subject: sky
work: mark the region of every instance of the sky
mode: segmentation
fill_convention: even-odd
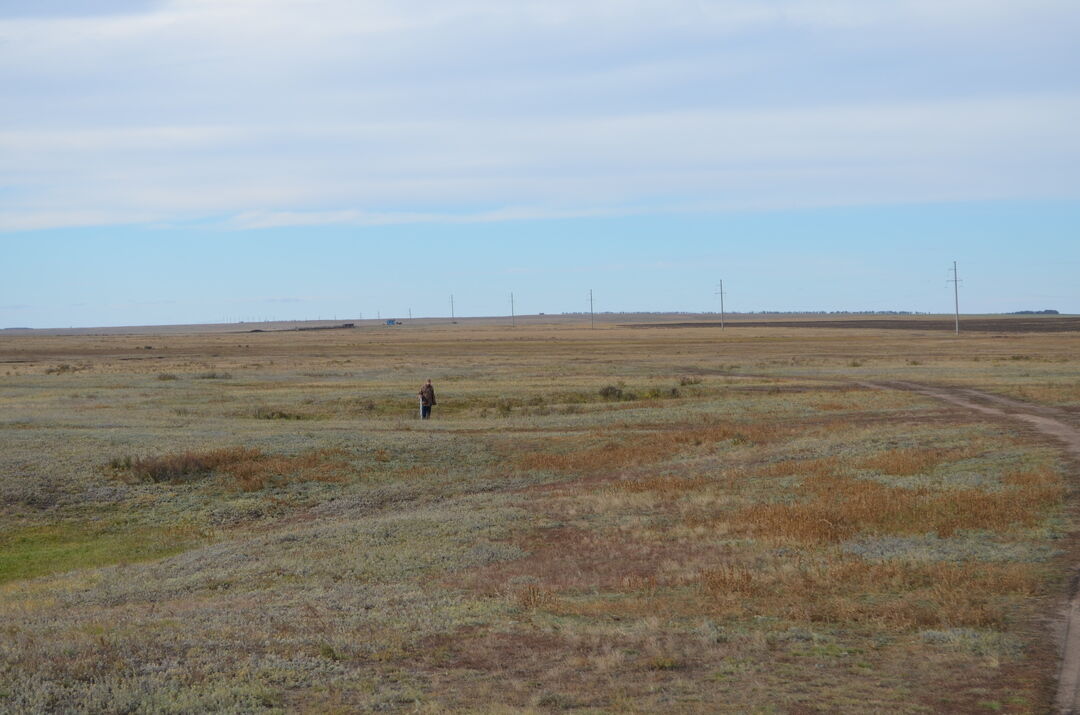
[[[1080,5],[1072,0],[385,0],[5,0],[0,5],[0,327],[57,327],[449,315],[451,294],[457,316],[509,314],[511,291],[519,314],[587,311],[590,289],[598,311],[716,311],[722,279],[727,310],[897,310],[951,312],[953,260],[958,263],[962,313],[1051,309],[1080,314]]]

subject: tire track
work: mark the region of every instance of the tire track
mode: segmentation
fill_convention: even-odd
[[[914,392],[991,416],[1023,422],[1038,431],[1059,440],[1070,455],[1080,461],[1080,429],[1068,422],[1069,413],[1052,407],[1028,404],[1017,400],[968,388],[946,387],[899,381],[859,382],[859,384],[876,389],[894,389]],[[1055,710],[1064,715],[1080,715],[1080,587],[1080,570],[1073,575],[1068,602],[1061,608],[1058,625],[1060,658],[1055,699]]]

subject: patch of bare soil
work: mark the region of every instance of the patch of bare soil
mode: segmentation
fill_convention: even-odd
[[[1024,422],[1033,429],[1058,440],[1070,455],[1080,461],[1080,429],[1069,422],[1074,417],[1067,411],[1052,407],[1028,404],[1014,399],[966,388],[936,386],[900,381],[863,383],[871,387],[909,390],[994,417]],[[1060,657],[1055,705],[1058,712],[1068,715],[1080,714],[1080,587],[1080,579],[1074,577],[1069,599],[1062,609],[1059,628],[1060,637]]]

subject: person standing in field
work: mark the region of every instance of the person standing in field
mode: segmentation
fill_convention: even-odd
[[[431,413],[431,409],[436,403],[435,392],[430,378],[420,389],[418,394],[419,396],[421,409],[420,414],[421,419],[428,419]]]

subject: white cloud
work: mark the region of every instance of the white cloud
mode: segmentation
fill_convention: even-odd
[[[1080,23],[1080,8],[1053,0],[865,3],[861,1],[552,0],[441,2],[346,2],[339,0],[175,0],[146,11],[96,17],[0,17],[0,230],[118,222],[218,220],[236,226],[476,220],[705,207],[738,208],[991,198],[1075,197],[1080,182],[1080,97],[1071,80],[1079,55],[1068,36]],[[1020,32],[1032,26],[1046,30],[1037,37]]]

